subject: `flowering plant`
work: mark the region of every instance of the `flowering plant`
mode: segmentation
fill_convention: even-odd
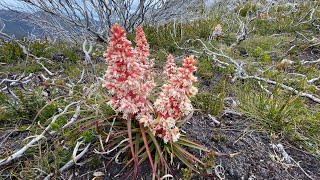
[[[138,157],[140,145],[139,138],[141,134],[143,141],[143,149],[145,149],[155,177],[156,168],[159,158],[164,165],[170,169],[159,144],[163,144],[165,151],[171,154],[171,158],[174,154],[187,164],[193,166],[191,161],[195,160],[203,164],[202,162],[179,146],[179,144],[195,147],[207,151],[204,147],[180,137],[179,127],[182,117],[190,114],[193,110],[189,97],[194,96],[197,92],[197,88],[192,85],[198,80],[193,74],[196,70],[195,65],[196,61],[193,56],[186,57],[183,61],[182,66],[177,68],[172,55],[169,55],[163,72],[165,82],[162,86],[158,97],[153,103],[149,100],[155,86],[153,69],[153,60],[149,60],[149,46],[142,28],[137,26],[135,42],[136,46],[134,49],[131,43],[126,37],[125,29],[116,23],[111,29],[112,36],[109,39],[109,45],[105,54],[107,66],[106,74],[104,76],[105,82],[102,87],[107,88],[112,97],[108,102],[117,114],[121,114],[122,118],[127,121],[128,140],[134,165],[135,178],[137,173],[139,164]],[[152,157],[152,149],[156,148],[155,163]],[[140,127],[136,129],[136,124]],[[162,140],[157,140],[156,136]],[[170,142],[170,146],[166,143]]]
[[[223,37],[223,33],[222,26],[219,24],[217,24],[214,29],[214,30],[209,38],[209,41],[211,41],[215,39],[219,39],[219,38]]]

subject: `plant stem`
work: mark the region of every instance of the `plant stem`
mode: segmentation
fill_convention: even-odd
[[[142,124],[140,122],[140,127],[144,143],[144,144],[146,148],[147,153],[149,158],[150,164],[152,168],[153,174],[157,173],[156,172],[154,166],[153,160],[150,152],[147,140],[145,130]]]
[[[138,160],[135,154],[135,152],[132,139],[132,135],[131,122],[131,118],[128,118],[127,121],[128,135],[130,147],[133,159],[134,159],[134,175],[133,180],[135,180],[137,176],[138,170]]]

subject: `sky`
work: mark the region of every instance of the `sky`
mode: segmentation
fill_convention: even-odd
[[[3,2],[12,8],[18,10],[23,11],[27,11],[27,9],[25,9],[23,5],[24,3],[18,1],[20,0],[0,0],[1,1]],[[140,0],[134,0],[132,7],[132,11],[133,11],[138,7],[139,1]],[[216,0],[205,0],[207,6],[209,6],[213,4]],[[0,8],[1,9],[2,9],[1,5]],[[43,0],[45,1],[47,0]]]
[[[0,0],[1,1],[10,6],[13,8],[14,7],[23,8],[23,4],[22,6],[23,3],[22,3],[17,0]],[[132,7],[134,9],[138,6],[139,2],[139,0],[134,0]],[[0,8],[1,10],[1,6]]]

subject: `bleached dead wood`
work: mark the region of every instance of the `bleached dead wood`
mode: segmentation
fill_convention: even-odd
[[[178,46],[178,48],[189,51],[199,54],[205,53],[208,55],[213,56],[214,59],[218,59],[218,57],[226,59],[229,62],[221,61],[215,61],[218,63],[222,62],[221,65],[225,65],[229,66],[231,65],[235,68],[236,74],[233,79],[234,80],[238,78],[241,79],[246,80],[250,79],[252,80],[256,80],[259,82],[263,82],[274,85],[278,85],[283,89],[291,92],[302,97],[305,97],[317,103],[320,103],[320,98],[312,94],[311,94],[304,92],[299,91],[294,88],[279,82],[265,78],[257,76],[258,75],[248,75],[244,68],[243,67],[244,64],[239,62],[231,57],[224,54],[224,52],[220,49],[215,49],[217,52],[210,50],[204,42],[200,39],[196,39],[195,41],[199,42],[202,46],[204,50],[203,52],[199,52],[188,48],[185,48]],[[266,90],[265,88],[262,89]]]
[[[62,173],[69,169],[79,161],[85,154],[86,153],[87,153],[91,144],[92,143],[88,143],[86,147],[77,155],[74,155],[72,159],[67,162],[64,166],[59,169],[59,173]],[[53,176],[55,175],[52,173],[48,174],[44,179],[44,180],[48,180]],[[76,154],[78,151],[79,146],[79,142],[77,142],[77,146],[75,148],[73,152],[73,154]]]
[[[93,38],[101,42],[107,42],[106,36],[109,32],[111,26],[116,22],[125,27],[127,31],[130,31],[145,20],[146,14],[152,14],[164,1],[152,0],[125,0],[81,0],[83,1],[75,0],[52,0],[48,1],[38,0],[17,0],[18,5],[16,6],[0,1],[0,7],[11,10],[11,11],[28,10],[28,12],[20,13],[25,15],[20,17],[32,23],[37,27],[41,27],[51,39],[56,38],[71,41],[80,42],[81,33],[89,34]]]
[[[215,124],[220,125],[222,123],[219,121],[213,116],[209,114],[208,115],[209,117]]]
[[[276,85],[278,85],[283,89],[293,92],[293,93],[302,97],[306,97],[315,102],[320,103],[320,98],[317,97],[311,94],[303,92],[301,92],[291,87],[281,83],[271,80],[264,78],[263,78],[256,76],[249,76],[245,77],[240,77],[243,79],[252,79],[265,82],[269,84]]]
[[[8,85],[13,86],[20,84],[25,84],[29,82],[30,82],[33,77],[33,73],[31,73],[27,76],[22,76],[17,79],[9,79],[5,78],[1,80],[0,85],[4,83],[11,83]],[[2,91],[4,90],[6,89],[2,89]]]
[[[20,157],[31,147],[40,140],[45,137],[45,134],[48,133],[51,128],[51,124],[56,122],[55,121],[62,115],[65,114],[70,107],[74,105],[80,103],[78,102],[73,102],[68,105],[67,105],[63,111],[57,115],[53,116],[50,124],[45,128],[41,134],[35,136],[30,142],[20,149],[8,157],[4,159],[0,160],[0,166],[6,165],[7,164],[16,159]]]
[[[41,63],[39,59],[37,59],[36,62],[41,65],[44,70],[51,76],[55,75],[53,74],[55,73],[53,73],[49,70]]]
[[[312,61],[301,61],[302,66],[303,65],[307,65],[320,63],[320,59]]]
[[[5,78],[1,80],[0,78],[0,86],[3,85],[5,85],[5,87],[2,86],[0,90],[0,92],[4,92],[7,91],[7,93],[11,95],[16,102],[20,102],[20,100],[16,94],[11,90],[11,87],[18,86],[18,85],[25,89],[24,86],[26,84],[32,80],[34,76],[33,77],[33,73],[30,73],[29,75],[25,77],[24,75],[16,79],[9,79]]]
[[[72,117],[69,122],[62,127],[64,129],[72,125],[78,118],[80,114],[80,103],[78,103],[78,104],[75,111],[74,115]]]
[[[300,18],[295,26],[296,27],[300,25],[307,24],[305,23],[310,23],[312,22],[314,18],[313,18],[316,11],[319,5],[318,2],[314,5],[310,7],[312,7],[305,15]],[[309,14],[309,16],[308,20],[303,21],[308,16]]]
[[[85,64],[89,64],[91,68],[92,74],[95,80],[97,80],[96,75],[95,69],[93,63],[91,59],[90,54],[92,51],[93,47],[93,43],[91,40],[89,43],[89,49],[87,49],[87,42],[88,42],[86,38],[83,42],[82,47],[82,49],[85,55]],[[80,79],[81,81],[81,78]]]
[[[311,84],[317,81],[320,81],[320,77],[316,77],[318,78],[315,78],[308,80],[307,81],[308,84]]]
[[[300,164],[293,159],[285,150],[282,144],[270,144],[270,145],[274,151],[274,153],[275,155],[270,156],[273,157],[277,157],[276,161],[277,160],[280,163],[287,166],[290,165],[294,165],[300,168],[300,169],[309,179],[313,180],[316,178],[314,178],[307,173],[300,165]]]

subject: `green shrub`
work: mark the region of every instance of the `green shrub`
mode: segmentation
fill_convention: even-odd
[[[10,63],[20,61],[20,59],[24,59],[25,57],[22,50],[19,45],[15,42],[4,42],[4,43],[0,48],[0,62]]]
[[[250,1],[243,4],[240,4],[239,6],[235,8],[236,13],[238,13],[239,11],[240,16],[245,17],[245,16],[254,14],[257,10],[257,8],[256,4],[254,4]]]
[[[226,81],[224,78],[221,83],[215,88],[217,89],[211,89],[210,91],[206,91],[198,93],[193,99],[192,97],[192,102],[195,107],[199,109],[204,110],[208,113],[215,116],[220,116],[224,109],[224,102],[226,94]]]
[[[270,56],[266,53],[268,52],[263,51],[263,49],[259,47],[257,47],[254,51],[254,57],[258,59],[257,60],[261,62],[268,63],[270,62]]]

